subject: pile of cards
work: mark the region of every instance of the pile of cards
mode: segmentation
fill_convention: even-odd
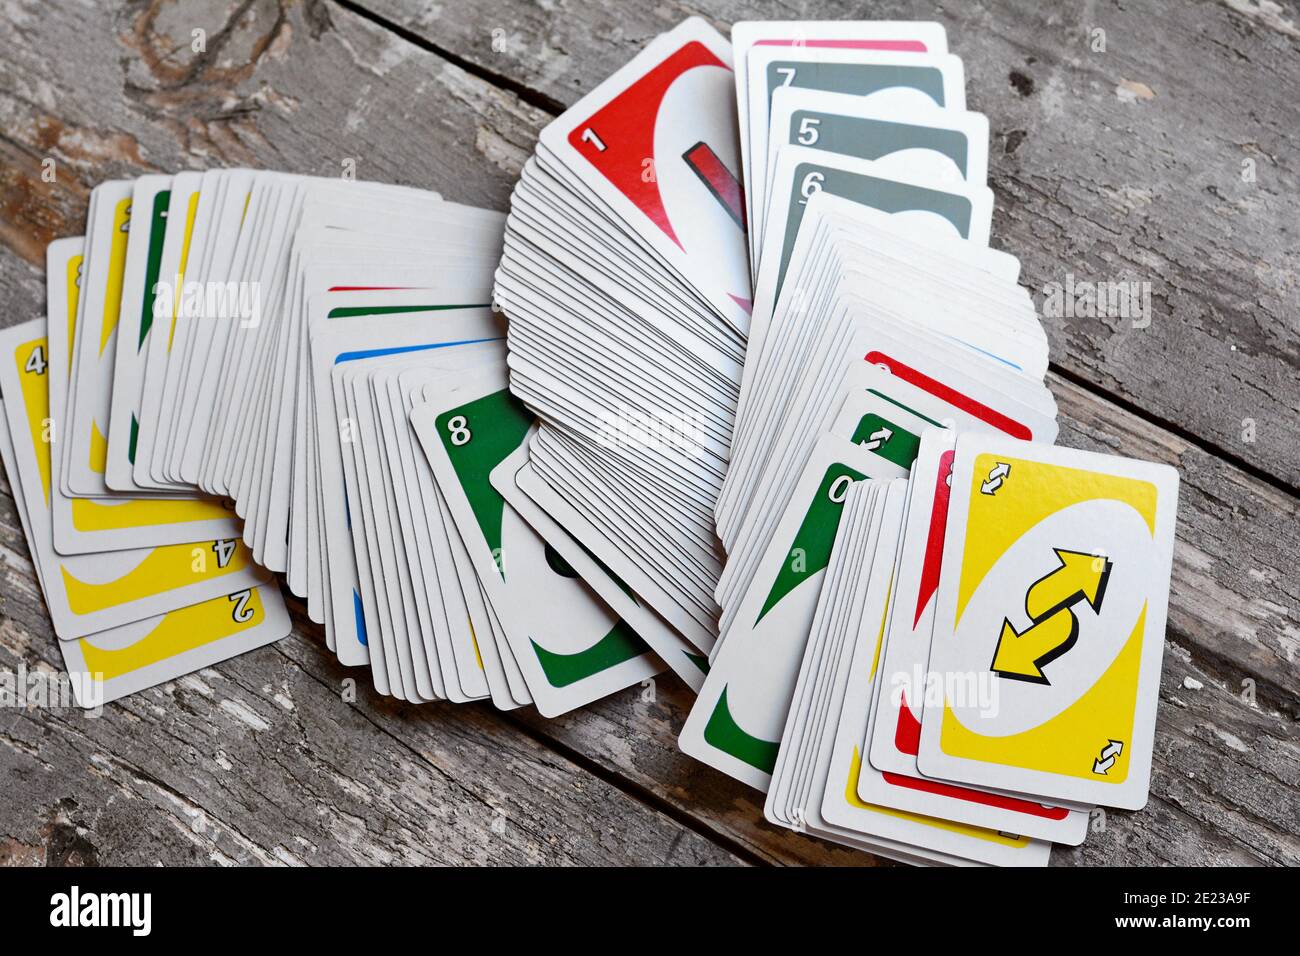
[[[1083,841],[1094,805],[1140,809],[1148,794],[1177,501],[1177,474],[1168,467],[978,433],[927,428],[908,479],[885,477],[873,451],[833,433],[819,439],[759,572],[770,588],[749,596],[740,613],[760,627],[727,643],[711,675],[726,674],[716,694],[707,686],[682,735],[683,749],[767,793],[765,816],[775,823],[907,862],[1043,865],[1053,842],[1075,845]]]
[[[755,296],[727,474],[716,504],[717,531],[728,556],[715,592],[721,623],[709,674],[681,734],[682,750],[768,793],[767,816],[775,822],[913,862],[1042,863],[1051,842],[1080,843],[1090,805],[1131,806],[1145,801],[1171,547],[1177,481],[1167,469],[1055,450],[1056,404],[1045,385],[1048,343],[1013,257],[988,248],[993,203],[986,178],[987,121],[964,110],[962,67],[936,23],[744,23],[732,30]],[[972,534],[972,546],[985,548],[978,573],[942,551],[945,525],[933,507],[939,447],[951,454],[956,437],[958,488],[969,488],[976,467],[975,496],[1001,504],[1006,562],[985,527]],[[1125,517],[1150,519],[1146,539],[1112,539],[1083,502],[1106,475],[1147,477],[1152,498]],[[963,711],[962,697],[941,692],[921,735],[921,710],[894,706],[897,673],[926,688],[932,671],[992,691]],[[1098,612],[1117,547],[1141,549],[1130,580],[1150,599],[1144,615],[1122,598],[1084,621],[1078,604]],[[1124,645],[1139,648],[1143,671],[1071,708]],[[1016,772],[1053,732],[1072,743],[1038,775]],[[999,616],[974,632],[946,600],[948,591]],[[1076,646],[1059,683],[1040,683],[1037,669]],[[949,545],[967,540],[964,509],[946,524]],[[1041,498],[1052,469],[1066,497]],[[1038,538],[1055,517],[1063,521],[1050,547]],[[1129,719],[1103,706],[1098,701],[1127,700]],[[981,723],[1000,691],[1005,711]],[[881,671],[882,654],[905,654],[889,671]],[[969,743],[963,763],[945,758]],[[1006,737],[1006,749],[974,743]],[[948,616],[935,625],[934,600]]]
[[[377,687],[402,699],[466,701],[488,697],[502,710],[532,703],[545,716],[556,716],[655,675],[664,666],[638,635],[645,616],[621,583],[582,551],[555,521],[540,513],[518,489],[534,419],[508,391],[504,344],[498,317],[490,310],[447,307],[445,311],[346,318],[312,336],[317,413],[330,423],[317,431],[322,450],[333,435],[356,431],[342,446],[335,439],[330,452],[335,465],[323,471],[327,487],[343,486],[350,522],[337,522],[337,531],[355,554],[362,605],[360,629]]]
[[[291,625],[278,587],[269,573],[255,565],[240,537],[240,522],[226,503],[194,495],[138,496],[83,493],[84,484],[70,485],[70,477],[86,471],[102,476],[104,455],[103,420],[90,422],[88,442],[74,459],[68,422],[78,394],[77,360],[98,361],[118,320],[117,308],[104,309],[104,293],[117,291],[109,278],[124,256],[125,209],[98,209],[109,224],[97,232],[105,241],[87,245],[81,238],[54,241],[48,248],[48,316],[0,331],[0,390],[4,397],[0,428],[0,451],[77,704],[90,708],[203,668],[286,636]],[[93,312],[106,314],[107,325],[86,319]]]
[[[31,546],[72,674],[103,674],[107,698],[143,688],[286,635],[290,627],[272,572],[283,571],[342,664],[369,667],[376,690],[410,701],[490,699],[504,709],[531,703],[552,716],[648,678],[664,666],[638,635],[666,630],[544,514],[544,538],[508,503],[533,420],[506,389],[504,321],[489,305],[505,217],[408,188],[236,169],[106,182],[92,191],[85,238],[57,240],[48,247],[49,330],[43,321],[5,332],[12,360],[0,372],[15,447],[8,468],[27,505]]]
[[[529,454],[542,510],[574,516],[567,525],[584,547],[628,582],[641,600],[696,649],[715,656],[814,439],[830,425],[846,387],[864,394],[874,386],[856,378],[870,365],[923,391],[938,362],[950,373],[926,408],[939,413],[963,405],[944,390],[958,380],[991,399],[980,413],[1024,412],[1036,426],[1020,436],[1052,440],[1055,404],[1042,383],[1047,343],[1012,257],[987,250],[993,198],[986,184],[988,121],[964,110],[962,63],[948,53],[943,28],[934,23],[786,22],[736,24],[730,45],[701,19],[690,19],[652,41],[638,56],[548,126],[513,195],[495,299],[508,315],[510,387],[543,422]],[[887,451],[906,468],[906,436],[900,434]],[[866,329],[882,334],[862,347],[853,337]],[[701,675],[678,670],[694,688]]]
[[[1018,261],[988,248],[993,202],[987,183],[988,124],[982,115],[965,111],[963,71],[938,23],[862,23],[740,23],[733,30],[742,158],[746,175],[755,299],[728,472],[716,509],[717,530],[729,558],[715,595],[722,609],[721,632],[726,635],[800,470],[819,434],[833,429],[849,395],[873,394],[886,402],[865,441],[904,470],[910,462],[920,421],[989,429],[1050,443],[1055,437],[1055,402],[1042,381],[1047,365],[1047,342],[1028,292],[1017,285]],[[849,438],[861,422],[840,417],[841,433]],[[890,404],[912,414],[910,423],[882,410]]]
[[[637,599],[664,623],[677,651],[657,647],[667,663],[693,688],[701,686],[704,658],[715,642],[718,610],[713,594],[723,565],[713,526],[713,509],[725,473],[749,321],[750,285],[735,130],[730,45],[704,21],[691,19],[652,41],[640,54],[547,127],[513,194],[494,297],[508,316],[510,388],[543,422],[529,449],[530,495],[541,510],[562,522],[592,556],[627,582]]]
[[[740,23],[734,29],[742,162],[761,187],[747,192],[752,216],[765,224],[750,233],[756,293],[727,472],[714,511],[727,562],[713,593],[720,609],[719,638],[711,652],[712,669],[682,736],[683,749],[755,783],[767,780],[771,761],[755,776],[707,742],[704,731],[716,710],[736,703],[735,670],[750,668],[753,643],[785,645],[793,658],[767,678],[790,682],[802,644],[788,645],[790,627],[802,641],[816,603],[816,589],[795,586],[823,572],[833,526],[820,525],[813,554],[803,544],[787,565],[782,526],[802,521],[812,500],[806,484],[818,441],[829,435],[860,447],[866,477],[882,480],[907,476],[926,427],[1008,434],[1020,440],[1054,441],[1056,404],[1044,383],[1048,347],[1031,299],[1017,283],[1019,264],[1012,255],[988,249],[993,199],[986,183],[987,123],[963,110],[962,69],[937,23]],[[789,697],[765,684],[759,691],[763,720],[745,730],[775,755]]]
[[[701,19],[673,28],[545,129],[503,216],[414,189],[232,168],[104,183],[92,192],[85,236],[48,247],[49,318],[0,332],[3,454],[69,670],[91,704],[158,683],[285,635],[289,621],[270,572],[283,572],[342,664],[368,667],[376,690],[410,702],[485,700],[555,716],[670,669],[700,694],[680,736],[684,751],[766,793],[769,820],[910,862],[1045,863],[1051,842],[1080,843],[1093,805],[1139,808],[1146,800],[1178,489],[1170,468],[1053,448],[1057,429],[1046,338],[1013,256],[988,248],[993,202],[987,183],[988,122],[964,109],[963,70],[937,23],[737,23],[730,45]]]

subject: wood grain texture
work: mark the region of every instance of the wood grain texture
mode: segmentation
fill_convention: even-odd
[[[429,864],[734,865],[743,861],[724,848],[510,728],[482,708],[424,709],[416,718],[366,693],[356,707],[341,701],[339,668],[332,668],[313,639],[295,635],[282,643],[130,698],[93,720],[72,711],[17,712],[0,715],[0,744],[7,783],[0,819],[0,855],[52,862],[151,864]],[[54,667],[61,666],[46,635],[24,633],[7,621],[0,661],[13,668],[15,643]]]
[[[955,50],[967,58],[973,107],[991,114],[999,243],[1022,256],[1031,287],[1064,276],[1115,278],[1127,267],[1176,289],[1145,331],[1080,320],[1051,328],[1063,443],[1174,463],[1183,479],[1152,801],[1142,813],[1109,813],[1082,848],[1054,853],[1055,863],[1300,863],[1300,577],[1300,503],[1290,491],[1300,459],[1295,410],[1295,268],[1294,82],[1265,83],[1249,110],[1238,102],[1257,70],[1292,76],[1297,39],[1268,18],[1202,3],[1161,21],[1099,3],[1088,16],[1002,2],[944,13]],[[692,698],[672,677],[618,694],[558,721],[475,706],[400,707],[363,690],[355,705],[340,699],[345,672],[325,652],[319,630],[298,613],[289,640],[111,706],[102,720],[60,710],[0,711],[0,771],[13,798],[0,801],[0,862],[247,863],[445,862],[869,864],[873,859],[765,825],[756,793],[681,755],[674,742]],[[0,288],[7,326],[43,309],[43,244],[80,231],[89,188],[102,179],[150,171],[240,164],[332,175],[351,157],[361,177],[431,187],[456,200],[504,208],[516,173],[549,117],[624,62],[650,37],[685,15],[678,5],[459,3],[430,20],[423,5],[368,0],[360,13],[350,4],[261,0],[127,4],[119,8],[13,0],[0,46]],[[61,666],[6,485],[0,485],[0,668]],[[1249,133],[1260,155],[1255,191],[1230,192],[1230,176],[1205,193],[1216,162]],[[829,3],[744,6],[744,16],[854,16]],[[1089,19],[1108,25],[1108,54],[1094,63],[1079,39]],[[1233,441],[1257,381],[1280,385],[1254,398],[1259,441]],[[1157,95],[1127,103],[1113,93],[1121,79],[1146,83]],[[932,16],[933,7],[884,3],[872,16]],[[741,4],[707,3],[704,12],[722,23],[742,16]],[[207,30],[207,52],[190,52],[194,28]],[[1202,78],[1185,62],[1193,49],[1208,62]],[[1240,346],[1230,360],[1214,361],[1216,344]],[[43,159],[55,159],[55,182],[41,181]]]

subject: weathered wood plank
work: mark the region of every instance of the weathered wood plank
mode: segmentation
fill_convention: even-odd
[[[736,856],[698,840],[699,830],[749,858],[782,862],[868,862],[867,858],[766,827],[754,794],[679,754],[674,741],[690,699],[671,679],[659,680],[654,703],[632,690],[560,721],[498,716],[486,708],[403,708],[364,695],[355,710],[337,699],[341,671],[320,648],[318,631],[301,621],[290,641],[125,703],[102,722],[58,713],[0,714],[0,767],[27,782],[12,808],[0,810],[0,855],[124,861],[158,859],[304,860],[600,860],[665,858],[719,862]],[[224,6],[133,4],[110,25],[107,14],[43,7],[0,52],[0,101],[0,210],[0,291],[8,307],[5,325],[29,317],[43,298],[37,262],[48,237],[77,231],[88,187],[105,176],[222,163],[245,163],[329,174],[352,156],[362,176],[431,186],[456,199],[503,207],[515,172],[547,114],[334,6],[308,4],[284,10],[269,2],[245,4],[233,19]],[[1153,804],[1142,814],[1114,814],[1081,851],[1058,855],[1058,862],[1296,861],[1297,580],[1288,563],[1297,551],[1297,501],[1190,444],[1054,377],[1063,420],[1063,443],[1167,460],[1181,467],[1184,482]],[[0,608],[0,668],[35,659],[58,665],[9,502],[0,511],[7,596]],[[207,57],[174,50],[200,21],[209,25]],[[37,56],[61,42],[85,51],[74,65]],[[60,164],[56,183],[39,182],[40,159],[49,154]],[[500,748],[519,775],[479,767]],[[589,848],[570,841],[592,829],[614,835]],[[195,818],[214,835],[197,842],[184,824]],[[1256,680],[1256,706],[1239,698],[1245,678]],[[122,757],[106,769],[88,758],[97,753]],[[504,808],[507,840],[490,830]],[[493,807],[491,822],[474,815],[479,806]],[[122,62],[123,47],[145,53]],[[554,827],[534,820],[559,814]],[[249,713],[269,727],[253,730]],[[275,702],[285,692],[294,710]]]
[[[1054,375],[1050,381],[1061,410],[1061,444],[1161,461],[1180,470],[1180,501],[1150,805],[1138,814],[1111,813],[1105,833],[1094,833],[1081,850],[1061,855],[1057,862],[1072,859],[1096,863],[1130,861],[1211,864],[1249,861],[1294,864],[1300,859],[1300,683],[1295,664],[1300,648],[1300,578],[1293,559],[1300,550],[1300,502],[1200,449],[1102,401]]]
[[[41,263],[46,242],[81,228],[88,189],[104,179],[149,171],[246,165],[324,176],[340,175],[345,160],[354,160],[357,177],[437,189],[458,201],[504,208],[516,174],[547,115],[453,66],[327,2],[279,3],[274,0],[210,0],[200,3],[131,2],[117,12],[21,1],[11,4],[18,27],[7,36],[0,62],[0,147],[5,161],[0,196],[4,225],[0,241],[29,262]],[[206,30],[206,52],[191,52],[191,31]],[[42,161],[54,160],[55,182],[41,181]],[[52,49],[77,50],[77,56],[49,57]]]
[[[113,704],[102,719],[87,719],[73,710],[7,711],[0,715],[0,761],[7,783],[0,815],[0,856],[41,861],[122,864],[526,864],[734,865],[743,861],[727,850],[510,728],[480,707],[423,709],[414,716],[365,692],[355,707],[340,700],[341,670],[326,660],[313,639],[296,635],[283,643]],[[47,628],[29,633],[11,617],[0,629],[0,666],[15,668],[19,659],[61,667]],[[5,574],[11,583],[23,571],[6,557]]]
[[[1021,0],[984,4],[877,3],[868,10],[848,1],[716,0],[631,4],[576,0],[560,5],[473,0],[446,6],[409,0],[354,0],[488,74],[536,92],[538,101],[556,108],[569,105],[621,66],[652,37],[691,14],[703,14],[725,30],[737,19],[939,19],[967,69],[969,107],[987,113],[991,126],[990,182],[997,194],[994,243],[1022,257],[1024,282],[1046,306],[1049,283],[1150,282],[1151,312],[1149,319],[1044,317],[1057,365],[1184,434],[1193,434],[1294,488],[1300,486],[1300,253],[1295,230],[1300,214],[1300,37],[1294,16],[1245,2],[1050,4]],[[1104,52],[1094,52],[1094,29],[1104,30]]]

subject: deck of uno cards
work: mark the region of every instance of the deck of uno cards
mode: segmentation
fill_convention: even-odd
[[[142,308],[139,301],[122,301],[123,269],[132,260],[129,225],[133,209],[130,185],[109,182],[92,193],[87,238],[58,239],[47,248],[48,316],[0,331],[0,389],[4,396],[4,414],[0,420],[0,451],[77,703],[88,709],[203,668],[286,636],[290,623],[277,584],[240,540],[241,523],[228,503],[201,494],[119,494],[104,485],[108,397],[99,378],[112,363],[112,346],[125,324],[121,313]]]
[[[1055,449],[1056,403],[1046,386],[1047,340],[1012,255],[989,249],[988,120],[966,110],[962,63],[949,53],[941,26],[922,23],[741,23],[732,32],[753,303],[725,478],[715,503],[716,530],[727,558],[714,590],[720,625],[708,676],[680,737],[685,752],[767,793],[771,821],[912,862],[1043,864],[1051,843],[1081,843],[1092,805],[1138,806],[1146,795],[1177,483],[1169,469]],[[1030,518],[1069,523],[1051,509],[1075,507],[1079,530],[1117,504],[1022,498],[1020,532],[980,570],[990,581],[948,604],[952,541],[988,542],[988,528],[964,535],[965,510],[948,511],[949,475],[971,449],[1019,449],[1020,473],[1078,459],[1082,483],[1119,483],[1118,475],[1150,475],[1144,538],[1135,512],[1127,517],[1128,539],[1095,538],[1043,552]],[[1131,550],[1145,571],[1128,594],[1083,620],[1101,580],[1062,588],[1120,546]],[[1050,663],[1060,654],[1062,683],[1045,694],[1033,662]],[[1073,742],[1074,753],[1046,758],[1048,729]],[[1113,665],[1120,646],[1129,654],[1118,704]],[[968,684],[987,696],[944,697],[943,690]],[[982,480],[1006,482],[1002,470],[990,465]],[[1114,683],[1088,690],[1104,671]],[[1150,604],[1138,618],[1137,594]]]
[[[425,190],[235,168],[105,182],[92,192],[85,234],[48,247],[49,317],[0,332],[3,455],[67,666],[102,700],[140,689],[284,636],[289,621],[271,572],[282,573],[342,665],[368,668],[375,690],[409,702],[485,700],[554,717],[670,670],[699,695],[679,738],[684,752],[763,792],[771,822],[910,863],[1044,865],[1052,843],[1081,843],[1092,806],[1139,808],[1147,800],[1177,500],[1177,474],[1165,467],[1055,447],[1058,408],[1047,386],[1048,342],[1014,256],[990,248],[989,121],[966,107],[965,71],[938,22],[738,22],[728,38],[695,17],[662,34],[544,129],[504,214],[457,204]]]

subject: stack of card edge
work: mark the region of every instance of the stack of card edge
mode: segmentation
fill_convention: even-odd
[[[625,580],[637,596],[677,636],[677,648],[660,654],[692,689],[702,684],[704,659],[715,643],[718,608],[712,595],[723,565],[713,528],[713,507],[725,473],[750,304],[734,127],[729,45],[711,27],[694,17],[652,41],[641,53],[547,126],[514,191],[494,297],[509,318],[510,387],[542,420],[528,459],[542,510],[566,518],[566,526],[590,553]]]

